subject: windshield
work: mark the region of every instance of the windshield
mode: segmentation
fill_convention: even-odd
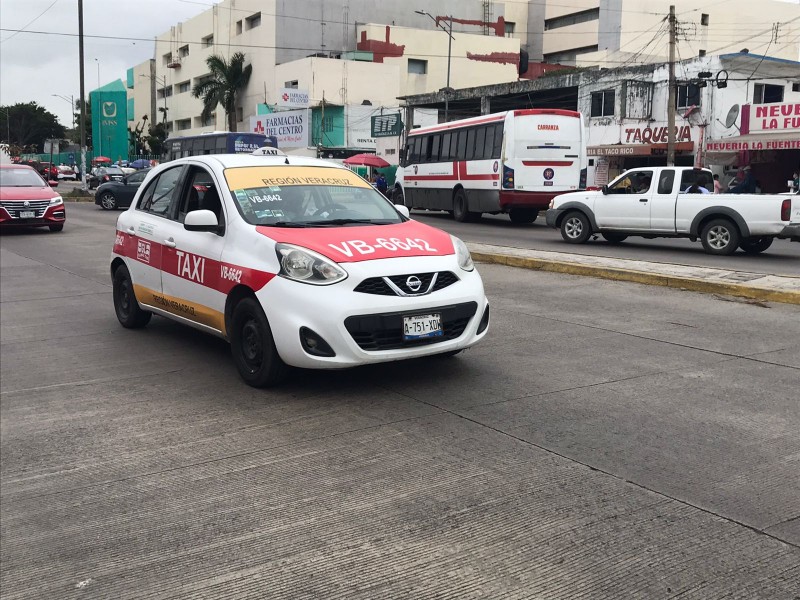
[[[241,215],[249,224],[282,227],[318,227],[367,224],[371,225],[401,223],[403,219],[388,200],[352,171],[333,167],[303,166],[234,167],[225,170],[226,181]]]
[[[47,185],[37,172],[31,169],[23,168],[2,168],[0,171],[0,187],[46,187]]]

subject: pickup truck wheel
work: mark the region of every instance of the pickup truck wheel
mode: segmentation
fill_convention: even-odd
[[[628,236],[623,234],[611,233],[601,233],[602,237],[611,244],[617,244],[623,242]]]
[[[509,210],[509,215],[511,222],[515,224],[529,224],[534,222],[538,216],[539,211],[535,209],[519,208]]]
[[[746,238],[739,244],[739,248],[745,252],[745,253],[754,255],[762,252],[769,248],[772,244],[774,238],[768,237],[762,237],[758,238]]]
[[[576,244],[586,243],[592,232],[591,225],[587,217],[581,212],[577,211],[573,211],[565,215],[561,223],[560,228],[562,237],[566,242]]]
[[[734,253],[739,245],[740,241],[740,235],[738,229],[730,220],[721,218],[711,220],[703,227],[701,235],[701,241],[706,253],[716,255],[730,255]]]

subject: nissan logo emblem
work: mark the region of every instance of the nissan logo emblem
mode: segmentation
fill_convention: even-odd
[[[407,288],[412,292],[416,292],[420,290],[422,283],[420,279],[416,276],[412,276],[407,277],[406,284]]]

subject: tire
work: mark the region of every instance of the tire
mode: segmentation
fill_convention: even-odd
[[[535,209],[523,208],[518,208],[516,209],[511,209],[509,216],[512,223],[517,224],[529,224],[534,222],[538,218],[539,211]]]
[[[392,192],[392,198],[391,196],[392,202],[396,205],[403,205],[405,204],[404,200],[404,196],[401,187],[395,187]]]
[[[63,224],[59,224],[55,225],[50,225],[48,229],[52,232],[60,232],[63,230],[64,226]]]
[[[251,387],[265,387],[274,385],[284,380],[288,373],[288,368],[278,354],[268,321],[259,303],[253,297],[247,297],[238,302],[233,311],[231,322],[230,339],[233,358],[242,379]]]
[[[105,210],[116,210],[117,206],[116,198],[114,196],[112,192],[105,191],[99,196],[100,206]]]
[[[579,211],[573,211],[566,214],[562,220],[560,225],[560,229],[562,237],[566,242],[574,244],[581,244],[586,242],[592,234],[591,224],[585,214]]]
[[[730,220],[723,218],[714,219],[705,224],[701,233],[701,242],[706,253],[714,255],[730,255],[734,253],[738,247],[740,242],[740,234],[737,228]]]
[[[113,299],[115,311],[118,319],[121,325],[126,328],[133,329],[141,328],[147,325],[152,317],[152,313],[141,309],[136,299],[130,274],[126,266],[122,265],[115,270],[112,280],[113,284]]]
[[[601,233],[602,237],[610,244],[618,244],[624,241],[628,236],[624,234],[612,233]]]
[[[741,241],[739,245],[739,248],[748,254],[754,255],[763,252],[771,246],[773,242],[773,237],[762,237],[760,238],[747,238]]]
[[[453,218],[458,222],[474,222],[480,219],[480,213],[472,212],[468,211],[468,202],[466,194],[463,189],[459,189],[454,195],[453,206]]]

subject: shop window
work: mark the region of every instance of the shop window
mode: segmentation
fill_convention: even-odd
[[[593,92],[591,95],[591,117],[597,117],[614,116],[615,90],[608,90],[600,92]]]
[[[754,84],[754,89],[753,104],[779,103],[784,101],[784,86],[767,84],[758,84]]]
[[[427,60],[412,59],[408,59],[408,73],[414,74],[418,74],[423,75],[427,73]]]

